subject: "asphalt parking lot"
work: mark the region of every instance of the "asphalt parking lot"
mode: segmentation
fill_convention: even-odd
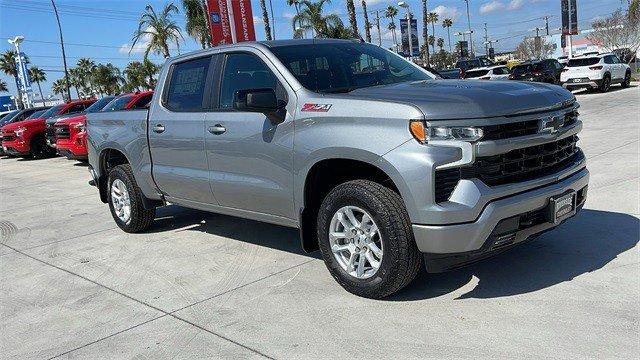
[[[589,158],[591,179],[586,209],[561,227],[507,253],[469,267],[444,274],[424,275],[399,294],[381,301],[358,298],[344,291],[330,276],[318,253],[306,254],[300,249],[297,230],[172,206],[160,209],[154,227],[145,234],[128,235],[115,226],[107,206],[100,202],[95,188],[86,185],[90,177],[84,165],[61,158],[28,161],[6,157],[0,160],[0,357],[17,359],[58,357],[76,359],[153,358],[384,358],[635,358],[639,355],[640,305],[638,246],[640,228],[639,187],[640,87],[621,90],[614,86],[609,94],[578,93],[584,127],[579,143]]]

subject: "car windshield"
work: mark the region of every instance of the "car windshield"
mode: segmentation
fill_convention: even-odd
[[[480,77],[488,74],[489,72],[489,70],[471,70],[466,72],[465,77],[469,78]]]
[[[592,57],[590,58],[576,58],[569,60],[567,66],[570,67],[574,67],[589,66],[594,65],[600,62],[600,58],[596,57]]]
[[[435,79],[435,75],[431,74],[397,55],[374,45],[361,43],[322,43],[311,46],[307,45],[292,45],[275,47],[271,50],[304,87],[312,91],[323,93],[331,93],[348,92],[360,88],[404,82],[418,81]]]
[[[58,114],[60,111],[64,106],[65,105],[57,105],[44,112],[41,116],[41,118],[48,119]]]
[[[114,99],[105,106],[104,107],[101,111],[105,112],[123,110],[126,105],[133,99],[133,95],[125,95]]]
[[[480,62],[480,60],[476,59],[472,60],[462,60],[458,61],[457,66],[459,68],[464,70],[482,66]]]
[[[517,75],[519,74],[523,74],[528,73],[535,71],[540,71],[542,68],[541,63],[537,63],[535,64],[527,64],[519,65],[514,68],[512,72]]]
[[[93,113],[101,111],[105,106],[115,98],[115,96],[110,96],[108,97],[104,97],[98,100],[90,106],[85,110],[85,113]]]
[[[40,110],[36,111],[30,115],[27,119],[33,119],[41,117],[44,112],[48,110],[46,109],[42,109],[44,110]]]
[[[6,114],[0,120],[0,124],[4,125],[8,123],[14,116],[20,112],[20,110],[15,110]]]

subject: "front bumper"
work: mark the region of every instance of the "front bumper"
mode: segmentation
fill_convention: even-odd
[[[86,139],[80,136],[76,136],[70,139],[57,139],[56,144],[57,149],[60,154],[70,159],[87,159],[87,154]]]
[[[498,225],[505,220],[532,214],[536,212],[545,213],[550,197],[562,194],[571,190],[578,192],[578,200],[577,209],[581,208],[586,198],[586,189],[589,179],[589,171],[584,168],[572,175],[552,184],[489,202],[475,221],[448,225],[427,225],[413,224],[413,230],[415,239],[419,250],[427,254],[427,258],[467,257],[467,255],[485,255],[495,250],[492,246]],[[550,229],[558,225],[544,218],[537,223],[529,224],[517,224],[510,235],[509,241],[505,245],[513,245],[524,241],[533,235]]]
[[[4,153],[14,156],[24,156],[30,154],[30,147],[28,143],[19,139],[8,141],[2,141],[2,148]]]

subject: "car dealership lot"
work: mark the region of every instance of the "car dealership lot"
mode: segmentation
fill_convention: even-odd
[[[145,234],[126,234],[114,225],[106,205],[100,202],[95,188],[86,185],[90,177],[85,166],[62,158],[28,161],[3,158],[0,162],[0,287],[0,342],[3,358],[195,358],[327,358],[350,357],[410,358],[632,358],[638,355],[639,305],[638,239],[639,235],[639,88],[621,89],[614,86],[609,94],[578,93],[584,127],[579,144],[588,156],[591,178],[586,209],[565,225],[503,255],[466,268],[444,274],[424,275],[399,294],[381,301],[358,298],[344,291],[329,275],[318,253],[304,254],[300,249],[297,230],[171,206],[159,210],[154,227]]]

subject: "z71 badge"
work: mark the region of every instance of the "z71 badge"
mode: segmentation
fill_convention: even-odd
[[[323,104],[305,103],[302,107],[301,111],[304,112],[328,112],[329,110],[332,106],[332,104]]]

